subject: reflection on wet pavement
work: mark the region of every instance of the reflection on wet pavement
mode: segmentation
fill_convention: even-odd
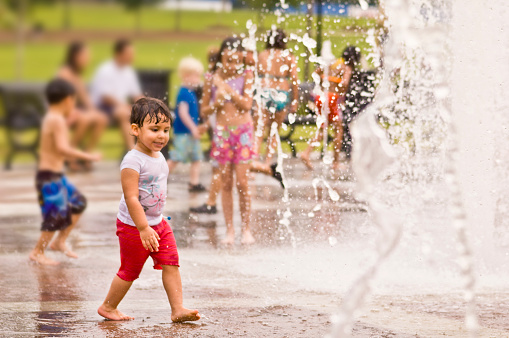
[[[257,337],[318,337],[327,333],[330,326],[330,315],[338,306],[345,286],[355,280],[360,268],[371,259],[375,233],[369,226],[369,215],[364,204],[356,201],[352,196],[353,183],[349,181],[334,181],[333,186],[340,196],[340,201],[332,203],[326,191],[318,188],[316,197],[310,182],[313,174],[304,171],[298,164],[290,162],[293,167],[287,174],[290,179],[290,226],[297,245],[294,249],[287,228],[281,225],[282,212],[287,207],[281,200],[282,192],[278,184],[263,176],[256,176],[253,182],[253,231],[258,243],[249,247],[224,248],[219,244],[225,232],[222,213],[211,215],[189,214],[189,207],[203,204],[207,194],[188,194],[185,167],[171,178],[165,215],[173,217],[171,223],[180,249],[181,267],[186,305],[200,310],[203,320],[192,324],[171,324],[169,306],[161,282],[161,273],[152,269],[150,260],[121,305],[122,311],[135,317],[135,321],[119,323],[104,321],[95,312],[106,293],[112,278],[119,266],[118,242],[115,233],[115,220],[120,194],[117,163],[102,163],[94,173],[70,177],[89,199],[89,206],[77,230],[71,235],[70,243],[80,256],[78,260],[71,260],[51,251],[47,255],[63,263],[58,267],[44,267],[29,263],[27,256],[39,234],[40,215],[33,186],[33,170],[29,167],[21,167],[11,172],[2,173],[0,184],[10,194],[0,194],[0,336],[11,337],[55,336],[100,337],[211,337],[234,336]],[[392,295],[374,297],[367,314],[354,325],[353,333],[357,336],[388,336],[406,337],[461,334],[461,299],[459,295],[450,295],[446,298]],[[509,308],[501,306],[509,299],[509,295],[499,293],[497,302],[488,302],[481,312],[481,322],[487,335],[507,336],[509,325],[502,318],[507,318]],[[433,331],[425,325],[408,325],[413,322],[440,322],[440,329]],[[211,175],[204,175],[201,182],[208,182]],[[238,227],[241,219],[234,219]]]

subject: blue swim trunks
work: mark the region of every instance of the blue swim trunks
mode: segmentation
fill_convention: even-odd
[[[58,173],[43,170],[37,172],[36,179],[36,186],[43,219],[41,227],[41,231],[56,231],[65,229],[72,223],[71,218],[72,214],[80,214],[85,210],[87,203],[85,198],[67,179],[62,173]]]
[[[169,152],[170,160],[176,162],[185,163],[192,162],[203,161],[203,152],[201,146],[200,140],[195,139],[191,134],[174,134],[173,145],[173,149]]]

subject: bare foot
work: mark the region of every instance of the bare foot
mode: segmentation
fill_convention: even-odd
[[[50,244],[50,249],[55,251],[59,251],[63,253],[67,256],[71,258],[78,258],[78,255],[70,249],[69,248],[65,243],[60,243],[55,241]]]
[[[245,232],[244,230],[242,236],[241,240],[241,244],[245,245],[249,245],[255,243],[255,240],[250,230],[246,230]]]
[[[42,265],[57,265],[60,263],[47,257],[43,254],[39,253],[34,253],[33,250],[29,256],[30,260]]]
[[[309,157],[309,155],[301,153],[300,155],[300,159],[309,170],[313,170],[313,166]]]
[[[235,241],[235,233],[233,232],[227,232],[226,238],[224,238],[221,242],[221,244],[226,245],[233,245]]]
[[[173,312],[171,316],[171,321],[175,322],[196,321],[200,319],[201,317],[198,311],[199,310],[191,310],[183,308],[179,311]]]
[[[109,320],[116,321],[121,321],[134,320],[134,317],[131,317],[124,314],[117,309],[109,309],[103,304],[97,310],[98,314],[105,318]]]

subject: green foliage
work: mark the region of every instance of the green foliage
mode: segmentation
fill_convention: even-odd
[[[247,8],[252,9],[272,11],[274,9],[280,7],[281,3],[281,0],[245,0],[241,2],[243,2]],[[300,4],[304,2],[300,0],[286,0],[285,3],[291,6],[300,6]]]
[[[126,9],[131,10],[137,10],[141,8],[143,6],[154,5],[162,1],[163,0],[115,0],[119,3],[123,4]]]
[[[10,9],[14,10],[18,10],[19,6],[23,4],[23,1],[24,1],[26,6],[30,8],[37,5],[50,5],[55,4],[56,0],[5,0],[3,1]]]
[[[281,0],[243,0],[242,3],[247,7],[251,9],[256,9],[261,10],[265,9],[267,10],[271,10],[281,5]],[[332,4],[358,5],[359,5],[359,0],[321,0],[323,5]],[[307,0],[286,0],[285,3],[291,6],[295,7],[299,7],[303,4],[309,3]],[[377,6],[380,0],[366,0],[367,3],[372,6]],[[314,0],[316,6],[316,2],[320,0]]]

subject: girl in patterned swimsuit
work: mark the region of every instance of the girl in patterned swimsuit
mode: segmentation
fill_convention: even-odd
[[[236,184],[239,194],[239,200],[242,223],[242,244],[250,244],[255,242],[250,230],[251,198],[249,188],[249,175],[250,165],[253,155],[253,123],[250,112],[253,100],[252,86],[254,81],[252,72],[245,70],[244,60],[245,52],[240,38],[230,37],[222,42],[219,52],[217,71],[205,82],[201,108],[202,115],[207,116],[215,113],[217,120],[213,133],[213,140],[211,156],[218,162],[221,171],[222,191],[221,196],[224,216],[227,229],[226,239],[222,240],[224,244],[233,244],[235,240],[235,232],[233,224],[233,191],[234,174],[236,177]]]

